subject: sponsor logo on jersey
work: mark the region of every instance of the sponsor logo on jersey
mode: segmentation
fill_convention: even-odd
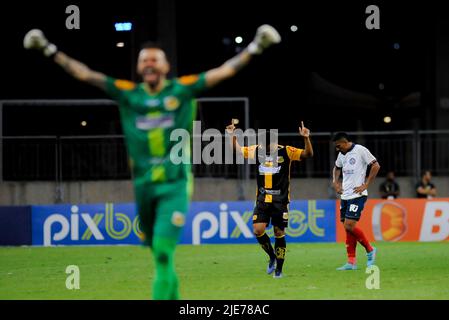
[[[158,99],[148,99],[145,101],[145,105],[150,108],[159,106],[161,103],[162,102]]]
[[[185,222],[185,215],[182,213],[178,211],[174,211],[171,218],[171,223],[176,226],[179,227],[180,227],[184,226]]]
[[[173,127],[174,125],[174,119],[172,115],[161,115],[163,116],[155,117],[144,116],[138,117],[136,119],[136,127],[141,130],[147,130],[155,128],[166,128]]]
[[[259,173],[260,175],[271,174],[275,174],[279,173],[281,168],[280,166],[275,167],[274,168],[272,163],[269,163],[269,165],[265,165],[268,163],[262,164],[259,167]]]
[[[262,194],[276,195],[280,195],[281,194],[281,190],[268,190],[262,187],[260,189],[259,187],[259,192]]]
[[[165,162],[170,159],[168,159],[165,157],[151,157],[151,158],[147,160],[147,163],[151,165],[160,165],[165,163]]]
[[[177,109],[179,107],[180,103],[180,102],[177,98],[173,96],[169,96],[164,99],[164,103],[165,109],[169,111],[173,111]]]

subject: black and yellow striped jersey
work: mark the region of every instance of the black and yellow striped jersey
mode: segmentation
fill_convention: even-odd
[[[258,167],[256,200],[269,203],[273,202],[286,203],[290,203],[290,169],[292,161],[301,161],[301,153],[305,150],[289,146],[285,146],[278,145],[276,160],[273,156],[267,155],[267,151],[259,145],[253,145],[246,147],[240,147],[244,158],[255,159]]]

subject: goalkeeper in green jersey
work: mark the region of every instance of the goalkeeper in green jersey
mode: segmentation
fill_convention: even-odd
[[[132,171],[137,208],[146,244],[152,248],[156,269],[156,275],[153,285],[153,299],[179,299],[178,281],[174,265],[174,252],[184,224],[192,191],[192,182],[191,165],[184,161],[180,164],[171,163],[170,155],[173,147],[178,142],[170,141],[171,133],[176,129],[184,129],[191,134],[196,112],[195,97],[205,89],[213,87],[222,81],[232,77],[242,68],[249,63],[252,57],[261,53],[272,44],[279,43],[281,39],[277,31],[269,25],[263,25],[258,28],[254,39],[245,50],[218,67],[199,74],[186,76],[169,80],[167,76],[170,66],[164,51],[157,45],[148,43],[143,45],[139,54],[137,64],[137,72],[143,78],[141,83],[115,79],[95,71],[58,50],[56,46],[48,41],[40,30],[36,29],[31,30],[25,35],[24,44],[25,49],[37,49],[60,66],[74,78],[105,90],[119,105],[122,126],[125,136]]]

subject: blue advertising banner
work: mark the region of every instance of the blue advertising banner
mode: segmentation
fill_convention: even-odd
[[[117,204],[108,203],[91,205],[66,205],[32,206],[32,244],[45,246],[56,245],[78,245],[141,244],[140,237],[139,220],[133,203]],[[255,239],[252,230],[252,223],[253,201],[239,201],[235,202],[193,202],[188,213],[182,236],[180,240],[180,244],[213,244],[254,243]],[[288,242],[336,242],[335,209],[335,200],[330,200],[291,201],[289,213],[289,226],[286,231]],[[271,226],[267,231],[268,235],[273,236],[273,230]]]
[[[220,243],[254,243],[255,241],[252,231],[252,215],[254,207],[254,201],[239,201],[235,202],[192,202],[190,212],[187,218],[186,226],[180,243],[191,244]],[[291,201],[288,215],[289,219],[289,225],[286,231],[286,238],[288,242],[336,242],[335,209],[335,200]],[[271,225],[267,230],[268,236],[273,236],[273,229]]]
[[[137,234],[140,232],[135,211],[135,205],[132,203],[118,204],[107,203],[105,204],[73,205],[64,205],[32,206],[32,244],[45,246],[56,245],[123,244],[137,244],[141,242]]]
[[[7,245],[31,245],[31,206],[0,206],[0,246]]]

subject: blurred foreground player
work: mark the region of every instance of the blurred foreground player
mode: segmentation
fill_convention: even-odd
[[[169,80],[167,76],[170,66],[164,51],[157,45],[148,43],[143,45],[138,56],[137,71],[142,78],[142,84],[113,78],[92,70],[82,63],[57,50],[56,46],[48,41],[40,30],[35,29],[28,32],[24,39],[24,48],[29,49],[37,49],[59,65],[74,78],[102,89],[118,102],[123,130],[125,135],[133,178],[135,197],[141,225],[145,238],[145,243],[152,248],[156,269],[156,275],[153,285],[153,299],[179,299],[178,280],[174,264],[174,252],[182,231],[192,191],[191,163],[189,158],[180,164],[173,164],[170,156],[173,147],[178,141],[170,141],[170,133],[176,129],[184,129],[191,135],[196,112],[196,104],[194,98],[205,89],[210,88],[224,80],[232,77],[251,60],[254,55],[261,54],[265,49],[281,40],[277,31],[269,25],[263,25],[257,29],[256,36],[246,49],[219,67],[199,74],[186,76]],[[186,145],[189,151],[191,146]]]
[[[356,262],[356,247],[358,241],[364,246],[367,253],[367,267],[375,264],[376,248],[372,247],[362,230],[355,226],[360,219],[368,194],[368,186],[375,178],[380,168],[380,166],[376,159],[366,147],[352,142],[347,134],[343,132],[336,133],[333,139],[336,149],[339,153],[333,169],[333,185],[337,193],[341,195],[340,214],[340,220],[343,224],[346,231],[346,245],[348,262],[336,270],[353,270],[357,269]],[[341,173],[343,174],[343,185],[339,180]],[[366,174],[368,167],[370,168],[368,177],[366,179]]]
[[[313,150],[310,138],[310,131],[302,122],[298,132],[304,139],[305,149],[301,149],[290,146],[283,146],[271,141],[268,145],[265,134],[263,137],[259,136],[258,144],[246,147],[242,147],[237,141],[237,137],[234,133],[235,129],[234,122],[226,127],[227,132],[231,135],[231,142],[233,147],[245,158],[250,159],[254,159],[258,167],[257,184],[256,203],[253,215],[253,231],[261,247],[269,255],[269,263],[267,269],[268,274],[274,273],[273,278],[281,278],[286,250],[285,229],[288,225],[288,216],[290,197],[290,170],[292,161],[300,161],[306,158],[313,157]],[[275,248],[273,249],[270,238],[265,231],[270,222],[274,226],[275,244]]]

